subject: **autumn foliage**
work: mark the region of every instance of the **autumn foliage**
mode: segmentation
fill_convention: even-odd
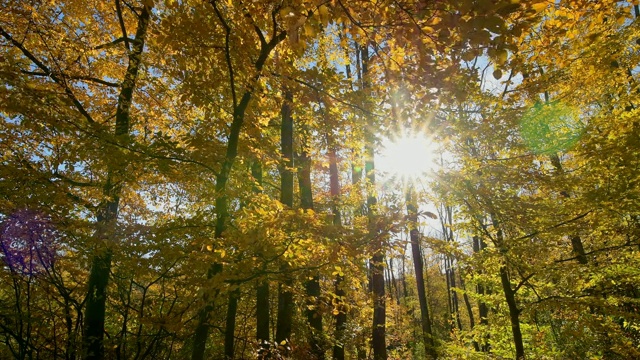
[[[494,359],[640,359],[640,76],[640,9],[637,2],[602,0],[376,0],[251,1],[135,0],[0,1],[0,359]],[[414,134],[432,143],[438,170],[403,177],[376,166],[387,139],[402,139],[401,134]],[[401,154],[397,161],[417,162],[426,154]]]

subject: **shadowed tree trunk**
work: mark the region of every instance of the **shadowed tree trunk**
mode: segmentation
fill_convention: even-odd
[[[372,341],[373,355],[374,360],[380,360],[387,359],[386,339],[386,302],[384,272],[385,262],[385,251],[381,237],[377,228],[376,217],[377,198],[373,189],[375,182],[375,166],[374,162],[375,150],[375,136],[372,132],[372,119],[367,119],[368,125],[365,131],[365,175],[368,181],[367,207],[369,222],[369,236],[372,242],[372,256],[370,260],[371,280],[371,287],[373,299]],[[363,90],[367,91],[369,87],[368,70],[369,56],[368,45],[361,47],[361,66]]]
[[[572,250],[577,259],[580,264],[585,265],[589,262],[588,261],[583,245],[581,237],[578,235],[570,235],[570,241],[572,246]],[[558,155],[554,153],[549,156],[552,164],[558,173],[558,174],[562,174],[564,171],[561,161]],[[566,198],[570,198],[570,194],[566,191],[562,191],[561,195]]]
[[[367,336],[363,331],[357,335],[359,335],[356,340],[356,344],[357,360],[365,360],[367,357],[367,347],[366,342]],[[352,185],[356,185],[362,180],[363,176],[363,167],[356,164],[352,164]],[[356,213],[361,214],[363,213],[363,208],[361,205],[356,211]],[[371,284],[370,274],[371,273],[367,274],[368,278],[368,283]],[[369,284],[369,292],[371,290]]]
[[[307,298],[307,303],[306,315],[310,328],[310,336],[309,343],[311,350],[312,359],[317,360],[325,360],[324,348],[322,342],[323,331],[322,320],[322,314],[320,311],[320,298],[321,292],[319,274],[314,274],[311,279],[306,281],[305,286]],[[303,134],[304,141],[299,156],[299,172],[298,177],[301,196],[301,205],[304,210],[313,210],[313,200],[311,176],[311,159],[307,153],[308,142]]]
[[[120,182],[125,170],[126,160],[109,168],[106,183],[102,191],[108,200],[97,215],[97,229],[94,236],[98,243],[106,243],[106,248],[98,250],[93,258],[89,276],[86,303],[83,343],[84,359],[104,359],[105,308],[112,254],[109,243],[113,238],[117,221],[119,204],[119,198],[123,184]],[[130,131],[130,110],[137,77],[139,71],[151,10],[146,4],[138,17],[138,23],[133,48],[129,53],[129,61],[127,70],[121,86],[116,112],[115,134],[119,141],[128,139]]]
[[[454,319],[459,330],[462,330],[462,325],[459,312],[459,304],[458,293],[454,290],[456,287],[456,281],[454,260],[454,256],[446,255],[446,272],[448,288],[451,303],[450,304],[451,315]],[[454,241],[454,236],[452,228],[453,217],[452,208],[451,206],[444,206],[441,216],[441,222],[443,233],[447,242],[452,244]]]
[[[515,298],[515,292],[511,286],[507,268],[506,266],[502,266],[499,271],[502,285],[508,307],[514,343],[516,351],[516,359],[520,360],[525,358],[524,348],[522,335],[520,327],[519,318],[520,311],[517,307],[517,304]]]
[[[480,300],[478,302],[479,320],[481,325],[488,326],[488,315],[489,311],[488,307],[484,301]],[[473,251],[477,254],[486,248],[486,243],[478,236],[473,236]],[[480,349],[484,352],[489,352],[490,350],[489,336],[486,335]],[[478,284],[476,290],[479,295],[483,296],[490,293],[488,289],[487,290],[483,284]]]
[[[336,307],[337,312],[334,316],[335,326],[334,335],[335,339],[335,343],[333,347],[333,360],[344,360],[345,356],[344,347],[344,334],[347,318],[346,309],[344,304],[346,293],[343,287],[344,277],[337,273],[335,281]],[[329,150],[329,165],[330,185],[331,205],[333,217],[333,224],[340,229],[342,225],[340,210],[338,204],[340,193],[340,187],[338,167],[336,150],[330,135],[328,134],[327,139]]]
[[[258,351],[259,357],[268,352],[270,339],[269,325],[270,323],[270,303],[269,282],[267,278],[260,278],[257,280],[256,293],[256,340],[258,341],[260,348]],[[262,166],[260,161],[256,160],[252,165],[252,176],[256,185],[253,189],[254,193],[261,193],[263,176],[262,173]]]
[[[224,51],[228,69],[229,85],[232,97],[232,121],[227,142],[226,153],[219,172],[216,177],[216,184],[215,188],[217,196],[215,203],[216,220],[214,237],[219,239],[226,228],[228,214],[226,189],[228,180],[237,154],[239,138],[246,111],[253,94],[254,88],[261,75],[262,70],[268,58],[275,47],[286,38],[286,32],[274,33],[272,38],[267,42],[260,28],[255,28],[256,34],[260,40],[260,52],[254,64],[255,74],[246,86],[242,97],[238,100],[236,93],[236,87],[234,67],[231,61],[231,28],[217,6],[217,2],[212,2],[213,9],[225,32]],[[214,307],[211,302],[214,300],[205,295],[204,305],[199,312],[197,326],[193,337],[192,360],[204,360],[206,345],[210,327],[210,313]],[[206,277],[211,278],[222,271],[222,265],[214,262],[209,269]]]
[[[468,296],[466,290],[464,279],[462,274],[459,274],[460,280],[460,285],[463,291],[463,298],[469,319],[470,330],[473,330],[475,326],[475,320],[473,310]],[[480,347],[478,342],[474,339],[471,343],[476,351],[480,351]]]
[[[407,208],[409,220],[411,246],[415,272],[417,290],[421,314],[421,324],[423,339],[426,355],[433,359],[437,359],[437,353],[432,329],[432,325],[428,307],[424,277],[424,267],[420,243],[420,235],[418,229],[418,221],[417,208],[411,188],[407,195]]]
[[[516,291],[511,286],[508,269],[506,264],[503,264],[499,270],[500,277],[503,290],[508,307],[514,344],[516,352],[516,359],[520,360],[525,358],[525,354],[523,340],[520,326],[519,317],[520,311],[517,306],[515,295]],[[493,225],[497,230],[496,235],[496,245],[500,250],[504,249],[504,236],[502,230],[499,226],[499,221],[491,214]]]
[[[235,338],[236,316],[238,306],[238,302],[240,294],[239,289],[234,289],[229,293],[226,319],[224,343],[225,359],[234,359],[234,342]]]
[[[390,258],[388,262],[389,273],[390,281],[392,285],[390,292],[392,290],[394,295],[391,297],[395,296],[396,300],[396,303],[399,307],[400,303],[400,293],[398,289],[397,281],[394,274],[393,262],[393,258]]]
[[[281,142],[282,162],[280,166],[281,188],[280,202],[290,209],[293,207],[294,183],[294,174],[293,170],[294,164],[293,135],[293,130],[292,105],[293,95],[289,90],[285,90],[285,94],[283,104],[281,108]],[[286,341],[285,349],[287,348],[292,329],[292,323],[294,307],[293,304],[293,294],[289,289],[293,284],[291,280],[287,278],[284,283],[279,285],[278,290],[278,308],[276,330],[276,341],[279,345]],[[281,269],[286,275],[287,265],[282,265]]]

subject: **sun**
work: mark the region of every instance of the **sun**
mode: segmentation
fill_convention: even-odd
[[[382,142],[382,148],[376,158],[376,167],[383,176],[389,178],[398,178],[404,181],[413,181],[428,176],[434,172],[438,166],[438,161],[439,155],[437,144],[430,138],[420,133],[415,134],[404,134],[391,139],[384,139]]]

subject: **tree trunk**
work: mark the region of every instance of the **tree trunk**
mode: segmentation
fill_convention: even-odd
[[[259,79],[265,63],[274,48],[286,38],[286,33],[282,32],[274,35],[269,42],[261,43],[260,52],[254,66],[256,73],[238,102],[236,96],[236,87],[234,73],[231,61],[231,45],[230,41],[231,29],[217,7],[216,2],[212,2],[212,6],[225,31],[225,54],[229,75],[229,86],[232,94],[233,110],[233,120],[230,127],[225,157],[220,170],[216,177],[216,192],[217,196],[215,205],[216,221],[214,237],[219,238],[225,230],[228,216],[226,187],[237,153],[239,138],[245,115],[246,110],[252,97],[255,84]],[[205,305],[199,312],[197,324],[193,339],[192,360],[204,360],[206,346],[209,330],[210,313],[213,308],[209,298],[205,297],[204,301]],[[211,278],[222,271],[222,265],[215,263],[210,266],[207,276]]]
[[[388,293],[389,299],[392,303],[394,301],[393,286],[393,279],[389,259],[385,259],[385,271],[386,275],[385,279],[386,289],[386,293]]]
[[[424,276],[424,267],[420,243],[420,235],[418,229],[418,221],[417,208],[411,189],[407,195],[407,207],[409,220],[411,245],[416,281],[417,290],[421,314],[421,323],[425,353],[428,356],[433,359],[437,359],[437,353],[432,329],[432,325],[428,308]]]
[[[257,287],[256,316],[257,323],[256,334],[256,338],[264,352],[268,351],[270,338],[269,326],[270,322],[270,301],[269,284],[268,280],[259,279]]]
[[[570,238],[571,243],[573,252],[577,259],[580,264],[585,265],[588,263],[588,260],[583,246],[581,237],[578,235],[571,235]],[[558,155],[554,153],[549,156],[552,164],[559,174],[564,172],[561,161]],[[562,191],[561,195],[566,198],[570,197],[570,194],[566,191]]]
[[[406,280],[406,258],[405,253],[406,255],[406,245],[403,246],[402,267],[402,279],[403,297],[405,301],[408,296],[408,292]]]
[[[306,306],[307,304],[306,314],[307,320],[310,326],[310,336],[309,343],[311,350],[312,359],[317,360],[325,360],[324,348],[322,342],[323,333],[322,314],[320,310],[320,295],[321,297],[320,279],[318,274],[314,274],[309,281],[307,280],[305,286],[307,299]],[[306,147],[309,145],[305,138],[299,157],[299,173],[298,177],[301,196],[301,205],[304,210],[313,210],[313,198],[311,176],[311,160],[307,153]]]
[[[372,119],[367,119],[368,126],[365,131],[365,175],[368,182],[369,192],[367,196],[367,204],[369,227],[369,236],[372,242],[372,255],[370,262],[371,279],[370,284],[373,300],[372,339],[373,356],[374,360],[387,360],[386,337],[386,302],[384,272],[385,262],[385,250],[376,223],[376,213],[377,199],[373,188],[375,185],[375,165],[374,161],[375,151],[375,136],[372,132]],[[370,82],[368,70],[369,56],[368,44],[360,48],[361,58],[361,72],[362,88],[366,93],[370,86]]]
[[[459,304],[458,293],[453,289],[457,287],[456,282],[454,259],[452,256],[448,256],[449,260],[449,268],[448,266],[450,281],[449,281],[451,289],[452,310],[459,330],[462,330],[462,327],[459,310]],[[446,239],[448,243],[454,243],[453,224],[453,211],[451,206],[445,206],[445,221],[449,226],[445,227]]]
[[[269,281],[265,278],[260,278],[257,280],[256,293],[256,339],[260,348],[258,351],[259,356],[267,353],[269,348],[270,336],[269,328],[270,320],[270,304]],[[253,188],[254,193],[260,193],[262,186],[262,165],[257,159],[252,165],[252,176],[256,185]]]
[[[108,169],[107,181],[102,192],[108,198],[107,202],[97,216],[97,229],[94,237],[98,243],[106,243],[106,249],[97,251],[93,258],[89,276],[85,315],[85,330],[83,338],[84,359],[104,359],[104,351],[105,315],[107,290],[111,265],[112,252],[109,243],[114,234],[118,216],[119,198],[122,186],[119,179],[124,173],[126,164],[124,160]],[[128,67],[122,83],[117,105],[116,114],[115,134],[118,140],[127,140],[130,132],[130,109],[141,60],[151,9],[144,5],[139,16],[133,49],[130,53]]]
[[[389,259],[388,264],[390,280],[392,286],[391,288],[396,299],[396,303],[399,307],[400,303],[400,293],[398,289],[397,281],[394,274],[393,262],[393,258]]]
[[[382,249],[378,249],[371,258],[372,280],[372,287],[374,307],[373,322],[372,344],[374,356],[374,360],[378,360],[387,359],[386,342],[386,303],[384,283],[384,262],[385,256]]]
[[[502,266],[499,271],[502,285],[508,307],[514,343],[516,351],[516,359],[518,360],[525,359],[525,355],[522,335],[519,320],[519,315],[520,311],[517,307],[515,296],[515,291],[512,289],[506,266]]]
[[[475,326],[475,320],[473,310],[469,298],[467,294],[464,279],[461,273],[459,276],[460,281],[460,285],[463,291],[463,298],[469,319],[470,330],[473,330]],[[476,351],[480,351],[480,347],[478,342],[474,339],[472,343]]]
[[[293,207],[294,183],[294,176],[293,169],[294,165],[293,136],[293,122],[291,106],[293,96],[290,91],[285,90],[285,94],[281,112],[282,119],[281,124],[281,142],[282,162],[280,166],[281,186],[281,191],[280,202],[290,209]],[[294,307],[293,304],[293,295],[289,288],[294,284],[288,277],[283,284],[278,285],[278,309],[276,331],[276,340],[279,345],[283,342],[287,343],[284,347],[286,353],[290,339]],[[280,269],[286,274],[288,267],[283,264]]]
[[[454,326],[451,320],[453,318],[454,314],[452,296],[452,288],[449,270],[449,257],[444,255],[444,261],[445,275],[447,295],[447,308],[449,315],[448,323],[449,325],[449,330],[452,331],[454,330]]]
[[[518,360],[525,359],[524,345],[520,325],[519,318],[520,310],[518,309],[515,297],[515,292],[511,286],[508,270],[506,264],[500,267],[499,271],[504,294],[508,307],[514,343],[516,351],[516,359]],[[496,237],[496,244],[500,251],[504,249],[504,238],[502,230],[499,226],[499,221],[491,214],[493,225],[497,230]]]
[[[457,286],[456,284],[454,263],[453,258],[449,257],[449,270],[448,275],[450,279],[449,283],[450,287],[452,306],[453,315],[455,319],[458,329],[462,331],[462,327],[459,310],[459,306],[458,293],[454,290]]]
[[[484,301],[478,300],[478,305],[480,324],[485,326],[488,325],[488,315],[489,311],[488,307]],[[473,236],[473,250],[475,254],[479,253],[486,248],[486,243],[478,236]],[[488,334],[485,338],[485,340],[481,346],[481,350],[484,352],[490,352],[490,346]],[[482,284],[478,284],[476,290],[477,293],[482,296],[489,293]]]
[[[337,314],[334,315],[335,326],[334,333],[335,342],[333,348],[333,360],[344,360],[345,355],[344,348],[344,332],[346,325],[347,316],[344,304],[346,293],[343,287],[343,277],[339,274],[337,274],[334,282],[336,299],[336,305]],[[341,214],[338,205],[340,194],[340,188],[337,155],[331,135],[327,135],[327,140],[329,151],[329,170],[330,184],[331,206],[333,217],[333,225],[340,229],[342,225]]]
[[[236,316],[238,304],[240,293],[239,289],[235,289],[229,293],[227,312],[226,318],[225,333],[224,346],[225,358],[229,360],[233,360],[235,351],[234,346],[235,336]]]

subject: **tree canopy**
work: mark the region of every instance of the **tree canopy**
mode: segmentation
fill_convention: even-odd
[[[636,1],[588,0],[294,0],[272,1],[114,0],[0,1],[0,358],[33,359],[492,359],[640,359],[640,212],[637,185],[640,181],[640,8]],[[380,155],[405,164],[402,174],[380,166]],[[391,142],[423,141],[425,148],[409,146],[388,150]],[[423,168],[418,163],[426,159],[437,164]]]

